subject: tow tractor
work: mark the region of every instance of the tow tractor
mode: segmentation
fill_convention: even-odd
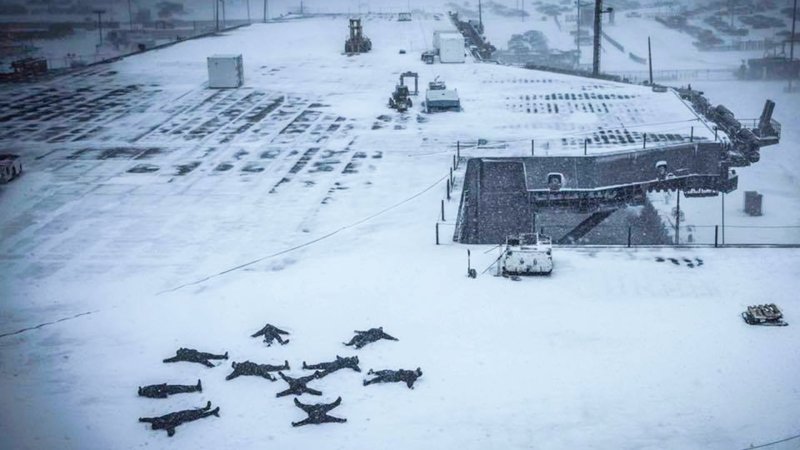
[[[503,276],[536,275],[550,275],[553,269],[552,250],[552,241],[550,237],[535,233],[529,233],[507,238],[504,250],[500,258],[500,271]]]
[[[399,112],[403,112],[407,110],[412,107],[412,103],[408,86],[401,84],[397,84],[394,92],[389,99],[389,107],[395,109]]]

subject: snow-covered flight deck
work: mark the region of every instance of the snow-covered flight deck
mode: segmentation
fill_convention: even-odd
[[[713,132],[674,93],[656,93],[648,88],[471,62],[459,65],[423,65],[418,54],[430,47],[433,30],[452,27],[443,16],[403,22],[372,16],[364,19],[364,33],[373,41],[373,52],[351,57],[341,55],[348,27],[344,16],[254,25],[216,37],[194,40],[37,84],[0,87],[0,144],[25,158],[25,175],[0,189],[0,388],[6,403],[0,413],[0,441],[14,448],[132,448],[149,447],[402,448],[738,448],[792,434],[800,413],[798,335],[791,311],[799,311],[800,252],[789,249],[759,250],[757,266],[751,249],[559,250],[553,277],[514,283],[487,275],[467,280],[464,245],[433,246],[433,231],[455,142],[488,141],[490,149],[464,149],[462,154],[528,155],[532,138],[546,154],[582,155],[584,138],[593,140],[588,152],[612,152],[640,146],[640,133],[655,137],[651,145],[687,142],[693,125],[695,139],[714,140]],[[349,423],[292,429],[289,422],[303,419],[291,402],[273,396],[284,387],[251,378],[225,383],[228,364],[213,369],[160,363],[181,345],[231,355],[233,360],[291,364],[293,376],[304,375],[299,364],[354,353],[340,344],[357,329],[383,325],[400,342],[381,342],[357,352],[363,369],[423,367],[424,373],[412,392],[401,385],[363,387],[358,374],[338,373],[316,383],[326,402],[344,398],[336,413]],[[425,115],[417,101],[409,112],[401,115],[385,106],[401,71],[419,71],[422,88],[438,75],[460,94],[463,112]],[[204,404],[208,399],[221,407],[221,418],[182,426],[173,438],[151,431],[135,419]],[[237,90],[207,90],[206,56],[239,52],[244,56],[245,86]],[[779,302],[791,326],[779,329],[750,329],[737,317],[746,304]],[[159,382],[188,383],[203,380],[203,392],[162,401],[136,398],[135,387]],[[289,346],[267,348],[247,335],[269,321],[293,332]],[[483,270],[496,256],[473,245],[473,264]],[[455,198],[445,205],[451,223],[459,205]],[[782,288],[765,298],[764,281]],[[675,257],[680,263],[656,262],[658,257]],[[705,263],[688,269],[682,258]]]

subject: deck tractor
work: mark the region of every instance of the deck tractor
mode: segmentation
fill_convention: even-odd
[[[502,276],[539,275],[550,275],[553,269],[552,250],[552,242],[551,238],[540,234],[530,233],[507,238],[504,250],[499,259],[500,272]]]
[[[401,84],[395,86],[395,91],[391,95],[389,99],[389,107],[395,109],[399,112],[403,112],[408,110],[413,105],[412,101],[410,97],[410,92],[408,86]]]

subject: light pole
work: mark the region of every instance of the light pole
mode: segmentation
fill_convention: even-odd
[[[794,45],[796,36],[795,34],[795,30],[797,14],[797,0],[794,0],[793,8],[792,21],[792,29],[790,39],[790,61],[794,60]]]
[[[246,1],[247,13],[247,19],[249,25],[251,23],[250,6],[250,1],[248,0]]]
[[[577,10],[577,29],[576,33],[577,59],[576,68],[580,68],[580,59],[581,51],[580,47],[581,33],[581,7],[590,5],[590,3],[582,3],[579,1],[576,2]]]
[[[97,14],[98,20],[99,42],[98,48],[103,46],[103,42],[102,25],[102,21],[101,17],[105,12],[105,10],[101,10],[99,9],[97,10],[93,10],[94,13]]]
[[[600,50],[602,27],[602,14],[613,12],[613,8],[603,9],[603,0],[595,0],[594,23],[594,33],[593,66],[593,76],[598,76],[600,67]]]
[[[675,228],[676,238],[676,245],[680,245],[680,212],[681,214],[680,207],[680,195],[681,191],[678,187],[677,194],[677,203],[676,224]]]
[[[133,27],[132,10],[131,0],[128,0],[129,19],[129,28],[131,31]]]
[[[794,0],[793,6],[792,21],[792,29],[790,37],[790,55],[789,59],[790,67],[794,59],[794,47],[796,35],[795,34],[796,23],[797,13],[797,0]],[[794,74],[790,72],[789,76],[788,85],[788,92],[793,92],[793,78]]]
[[[268,0],[264,0],[263,7],[263,22],[265,23],[267,22],[268,12]]]
[[[215,27],[215,31],[219,32],[219,0],[212,0],[212,8],[213,16]]]
[[[725,245],[725,194],[723,191],[721,196],[722,218],[722,244]]]

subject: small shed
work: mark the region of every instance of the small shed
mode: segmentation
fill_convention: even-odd
[[[208,57],[209,88],[237,88],[241,86],[244,80],[243,71],[243,62],[241,54],[219,54]]]

